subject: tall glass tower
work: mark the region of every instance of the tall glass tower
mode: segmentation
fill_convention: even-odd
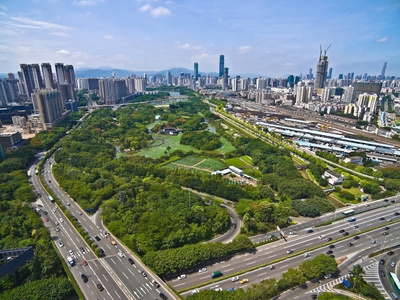
[[[222,77],[224,74],[224,55],[220,55],[219,68],[219,77]]]
[[[194,64],[194,73],[195,81],[199,80],[198,79],[198,64],[196,61]]]

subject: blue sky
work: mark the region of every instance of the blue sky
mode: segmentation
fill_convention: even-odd
[[[134,70],[162,70],[174,67],[193,68],[193,63],[198,61],[200,72],[218,72],[219,54],[225,54],[225,63],[231,74],[251,73],[278,77],[284,75],[306,73],[312,67],[314,74],[318,59],[320,43],[325,48],[332,43],[328,52],[329,62],[335,78],[340,73],[370,74],[375,75],[380,74],[384,61],[388,60],[387,75],[400,76],[400,0],[372,1],[368,0],[304,1],[282,0],[278,1],[208,0],[178,0],[172,1],[138,0],[0,0],[0,73],[17,72],[21,63],[61,62],[74,65],[75,69],[82,68],[110,67]]]

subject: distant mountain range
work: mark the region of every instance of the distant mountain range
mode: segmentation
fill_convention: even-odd
[[[85,78],[92,77],[96,78],[103,77],[111,77],[114,69],[117,77],[127,77],[133,74],[137,76],[143,76],[145,72],[149,76],[159,75],[166,76],[168,70],[172,76],[178,76],[182,73],[188,73],[194,76],[194,70],[183,68],[173,68],[165,70],[157,71],[135,71],[120,69],[115,69],[107,67],[92,69],[88,68],[80,69],[75,69],[75,74],[76,78]],[[241,77],[252,77],[250,78],[259,77],[267,77],[259,74],[245,73],[247,74],[240,74]],[[199,72],[200,75],[208,75],[218,77],[218,72],[212,72],[208,73],[204,72]],[[7,73],[0,73],[0,78],[7,78]],[[230,74],[231,77],[237,75],[233,74]],[[17,74],[14,74],[17,79]]]

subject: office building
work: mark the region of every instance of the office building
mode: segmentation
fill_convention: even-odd
[[[387,66],[387,61],[384,62],[384,63],[380,77],[381,80],[384,80],[385,79],[385,75]]]
[[[199,74],[198,69],[198,64],[196,61],[194,64],[194,80],[197,81],[198,79],[198,72]]]
[[[50,63],[42,63],[41,67],[44,80],[45,88],[48,89],[54,89],[55,87],[55,85],[53,79],[53,75],[51,65]]]
[[[227,90],[228,84],[228,79],[229,73],[228,75],[229,68],[224,68],[223,79],[222,89],[225,90]]]
[[[171,71],[167,71],[166,80],[167,78],[167,85],[172,85],[172,76],[170,72]]]
[[[329,68],[329,70],[328,79],[332,79],[332,73],[333,69],[331,68]]]
[[[309,69],[308,79],[313,79],[312,68]]]
[[[34,107],[36,111],[40,114],[40,119],[42,124],[45,129],[48,129],[57,126],[61,122],[62,118],[62,103],[60,98],[60,94],[57,90],[53,89],[54,90],[45,90],[39,91],[33,94],[32,98]]]
[[[221,78],[224,74],[224,55],[220,55],[219,66],[219,77]]]
[[[315,82],[315,89],[320,89],[324,88],[326,79],[327,78],[328,64],[328,58],[326,55],[326,49],[324,55],[322,55],[322,51],[321,49],[320,54],[319,61],[317,65],[316,77]]]
[[[64,64],[62,63],[55,63],[55,71],[57,79],[57,85],[64,84],[65,82],[66,84],[64,75],[65,73],[64,68]]]

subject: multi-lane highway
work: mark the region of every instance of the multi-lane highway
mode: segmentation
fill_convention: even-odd
[[[168,283],[177,290],[187,288],[211,280],[211,274],[216,271],[220,270],[225,276],[249,269],[249,268],[279,259],[289,255],[288,251],[298,252],[303,251],[322,244],[329,243],[327,239],[331,238],[335,248],[330,249],[326,246],[310,252],[310,257],[304,257],[304,254],[289,258],[273,265],[276,268],[271,270],[269,266],[251,271],[240,276],[241,279],[245,278],[250,280],[248,284],[242,285],[237,282],[233,282],[229,279],[203,287],[202,289],[217,288],[244,288],[253,283],[257,283],[266,278],[271,277],[279,278],[289,267],[297,267],[303,260],[312,258],[321,253],[325,253],[330,250],[336,258],[347,257],[351,255],[355,255],[360,251],[367,248],[377,248],[397,243],[400,244],[400,225],[389,225],[389,230],[378,229],[364,234],[360,234],[358,239],[351,238],[338,242],[333,241],[343,237],[343,233],[338,232],[344,230],[351,235],[363,230],[376,226],[385,224],[391,220],[400,220],[400,216],[395,216],[393,213],[400,209],[400,205],[395,204],[362,214],[355,215],[357,220],[350,223],[348,219],[335,222],[333,224],[322,227],[312,229],[313,233],[307,233],[305,229],[297,232],[297,235],[289,236],[286,241],[282,240],[269,244],[257,247],[255,252],[246,254],[237,255],[225,261],[216,263],[207,267],[207,272],[188,274],[186,279],[181,280],[175,279]],[[388,232],[388,235],[383,235],[382,232]],[[190,291],[182,294],[187,295]],[[381,222],[380,218],[385,218]]]
[[[49,202],[48,195],[42,186],[37,175],[32,175],[32,182],[41,199],[42,211],[47,211],[47,216],[43,212],[42,217],[50,221],[45,222],[51,231],[52,236],[64,259],[70,256],[69,250],[73,250],[73,256],[77,262],[76,266],[70,268],[87,299],[159,299],[162,292],[168,299],[176,299],[176,297],[168,287],[135,256],[126,248],[117,241],[117,245],[113,246],[105,237],[106,230],[102,224],[98,214],[91,216],[87,215],[58,185],[51,171],[51,167],[55,163],[52,156],[44,162],[42,169],[42,178],[57,197],[78,221],[89,235],[104,252],[105,256],[99,260],[59,208],[54,204]],[[81,277],[82,273],[88,276],[88,282],[84,284]],[[105,291],[99,291],[97,287],[98,282],[103,285]],[[83,260],[87,262],[88,266],[84,265]],[[34,164],[33,169],[38,168]],[[62,240],[63,246],[59,245]],[[79,248],[83,247],[84,252]],[[56,228],[61,229],[56,232]]]

